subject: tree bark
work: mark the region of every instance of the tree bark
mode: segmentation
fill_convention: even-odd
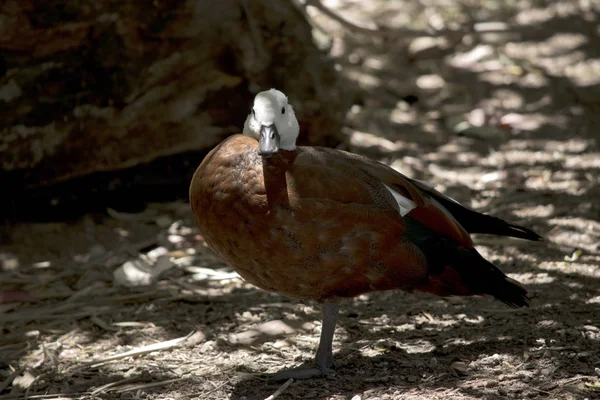
[[[17,191],[47,186],[99,172],[125,169],[167,156],[211,148],[226,136],[240,131],[254,93],[275,86],[287,93],[300,118],[302,143],[334,145],[340,141],[340,122],[346,110],[334,70],[313,44],[310,25],[291,1],[251,0],[159,0],[149,1],[5,0],[0,7],[0,165],[3,171],[0,185]]]

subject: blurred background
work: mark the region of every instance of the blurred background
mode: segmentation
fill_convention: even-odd
[[[79,398],[267,398],[278,386],[252,378],[256,374],[310,361],[319,331],[319,308],[263,292],[244,283],[206,248],[192,221],[187,198],[189,180],[205,154],[227,136],[240,131],[255,93],[275,86],[287,94],[301,123],[300,144],[336,147],[375,158],[412,177],[433,182],[438,189],[466,205],[527,226],[547,238],[541,245],[480,236],[475,240],[481,253],[527,286],[533,296],[532,309],[511,311],[487,299],[441,299],[423,294],[383,293],[361,296],[344,306],[335,341],[342,372],[328,381],[294,382],[283,394],[289,398],[359,399],[374,398],[591,398],[600,393],[600,146],[600,3],[593,0],[371,0],[222,0],[156,0],[152,2],[5,0],[0,3],[0,383],[0,400],[39,396]],[[145,346],[154,343],[158,350],[152,353]]]

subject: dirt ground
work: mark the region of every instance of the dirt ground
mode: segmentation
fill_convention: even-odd
[[[315,35],[329,50],[355,93],[345,129],[351,150],[382,160],[406,174],[435,183],[439,189],[469,206],[531,227],[547,239],[540,243],[477,236],[476,245],[483,255],[528,287],[532,300],[531,308],[512,310],[489,298],[440,298],[429,295],[388,292],[361,296],[343,304],[333,349],[341,367],[334,376],[309,381],[267,382],[260,374],[311,362],[320,330],[320,308],[268,293],[244,283],[209,252],[196,231],[186,201],[148,205],[145,211],[135,214],[108,210],[68,221],[19,224],[2,227],[0,283],[25,301],[0,304],[0,399],[264,399],[276,393],[279,399],[569,399],[600,398],[600,7],[596,1],[518,1],[486,2],[484,8],[472,8],[469,1],[330,1],[324,3],[359,27],[346,28],[313,8],[309,10],[315,24]],[[166,268],[158,280],[150,285],[127,289],[114,283],[113,272],[132,260]],[[472,33],[401,40],[403,32],[374,33],[360,27],[410,26],[416,29],[454,30],[479,21]]]

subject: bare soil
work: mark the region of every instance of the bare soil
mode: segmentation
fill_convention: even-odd
[[[341,367],[333,377],[288,383],[265,381],[260,374],[311,362],[320,332],[320,311],[317,305],[299,302],[253,288],[234,275],[206,248],[194,226],[186,201],[149,204],[141,213],[96,212],[68,221],[11,224],[0,231],[1,287],[4,296],[21,296],[26,301],[0,303],[0,400],[34,398],[107,399],[265,399],[281,388],[280,399],[525,399],[579,399],[600,397],[600,33],[600,8],[594,1],[505,1],[474,8],[467,2],[326,1],[329,8],[360,27],[410,26],[416,29],[456,30],[473,22],[500,22],[507,25],[477,25],[478,32],[404,40],[399,33],[378,34],[355,28],[348,30],[313,8],[309,9],[318,33],[353,90],[353,106],[344,127],[350,149],[386,162],[406,174],[435,183],[439,189],[467,205],[531,227],[547,239],[541,243],[477,236],[477,248],[489,259],[528,287],[532,299],[531,308],[512,310],[489,298],[441,298],[419,293],[389,292],[359,296],[343,305],[333,348]],[[152,266],[162,253],[173,263],[152,285],[129,289],[115,284],[113,274],[124,262],[143,259]]]

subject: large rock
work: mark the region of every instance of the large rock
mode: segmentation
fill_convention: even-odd
[[[301,118],[301,138],[305,143],[333,145],[339,141],[339,124],[344,111],[334,72],[313,44],[310,25],[291,1],[251,0],[186,0],[124,1],[100,0],[92,2],[72,0],[37,1],[33,0],[3,0],[0,7],[0,166],[3,171],[0,185],[13,191],[47,186],[100,171],[113,171],[143,164],[161,157],[212,147],[226,136],[240,130],[254,94],[260,90],[276,86],[287,93]]]

